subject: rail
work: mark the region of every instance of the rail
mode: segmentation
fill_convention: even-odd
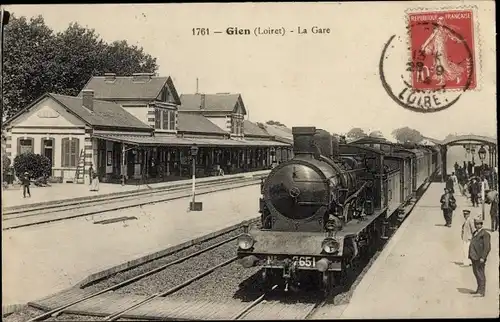
[[[130,278],[117,284],[91,294],[54,309],[28,320],[28,322],[41,321],[45,320],[51,317],[56,317],[63,313],[71,307],[75,305],[96,297],[105,293],[114,291],[125,286],[151,275],[166,269],[171,266],[181,263],[189,259],[200,255],[237,239],[241,235],[237,235],[226,239],[220,242],[210,246],[158,267],[136,276]],[[106,321],[113,321],[117,319],[127,312],[135,308],[150,302],[153,299],[159,297],[168,295],[190,284],[196,280],[212,272],[216,269],[236,260],[236,257],[232,257],[231,259],[211,268],[181,284],[178,285],[166,291],[152,295],[135,305],[114,313],[106,317]],[[241,225],[234,229],[241,229]]]

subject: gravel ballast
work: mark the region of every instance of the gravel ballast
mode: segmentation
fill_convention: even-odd
[[[29,320],[46,312],[44,312],[44,311],[30,307],[26,305],[26,306],[22,308],[22,309],[7,316],[1,319],[5,322],[24,322]]]
[[[95,292],[99,291],[118,284],[131,278],[147,272],[153,269],[157,268],[194,253],[200,251],[225,240],[240,235],[243,231],[243,227],[238,228],[216,237],[186,248],[168,255],[146,263],[126,271],[120,272],[86,287],[85,289]],[[233,248],[233,254],[236,254],[236,240],[229,242]],[[261,223],[256,222],[251,224],[251,227],[258,227]],[[197,258],[198,256],[193,257]]]
[[[237,245],[235,240],[216,248],[169,267],[161,271],[143,278],[138,281],[123,287],[114,292],[122,294],[132,293],[138,295],[151,295],[159,292],[163,292],[188,280],[219,264],[236,256]]]

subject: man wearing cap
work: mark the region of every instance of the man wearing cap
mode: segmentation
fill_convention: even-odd
[[[471,262],[469,258],[469,254],[470,242],[472,237],[475,230],[474,221],[472,217],[470,215],[470,210],[465,209],[467,210],[463,210],[463,215],[465,220],[462,226],[461,239],[462,237],[463,245],[463,253],[464,257],[463,264],[465,266],[471,266]]]
[[[23,187],[23,197],[26,198],[26,192],[30,198],[31,196],[29,187],[30,185],[30,179],[28,171],[23,174],[20,179]]]
[[[472,293],[477,295],[483,297],[485,296],[486,277],[485,274],[485,264],[486,260],[491,248],[490,235],[487,231],[483,229],[483,219],[474,219],[474,225],[476,229],[473,235],[470,243],[469,252],[469,258],[471,259],[473,272],[477,281],[478,286],[476,291]]]
[[[445,226],[447,227],[451,227],[452,223],[452,218],[453,212],[456,208],[457,207],[455,198],[449,189],[445,188],[444,193],[441,197],[440,201],[441,203],[441,207],[445,221]]]

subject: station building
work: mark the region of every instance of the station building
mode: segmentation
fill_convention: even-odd
[[[292,157],[292,148],[288,138],[268,132],[268,128],[244,120],[247,113],[241,94],[188,94],[179,96],[171,77],[160,77],[149,74],[141,73],[130,76],[118,76],[111,74],[91,78],[77,97],[46,93],[5,123],[6,137],[6,153],[12,160],[21,153],[30,152],[47,156],[52,161],[52,177],[61,182],[89,182],[88,169],[91,163],[103,182],[123,182],[129,183],[170,181],[190,176],[192,171],[190,149],[196,143],[199,152],[196,157],[196,175],[200,177],[215,175],[221,167],[227,174],[271,168],[272,164]]]

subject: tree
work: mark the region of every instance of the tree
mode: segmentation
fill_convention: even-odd
[[[381,131],[373,131],[367,136],[371,137],[378,138],[384,138],[384,137]]]
[[[400,128],[393,131],[392,134],[396,139],[399,143],[416,143],[414,144],[421,142],[424,138],[422,134],[418,131],[414,129],[412,129],[408,127],[402,127],[404,128]]]
[[[41,16],[28,20],[24,17],[17,18],[12,15],[11,20],[5,29],[4,60],[4,93],[3,97],[4,109],[2,116],[8,118],[14,115],[46,92],[53,92],[58,94],[75,95],[79,93],[91,76],[112,72],[118,75],[129,75],[133,73],[144,72],[155,73],[158,69],[156,59],[144,52],[142,48],[131,46],[125,41],[116,41],[110,44],[102,40],[94,30],[85,28],[73,22],[64,32],[55,33],[47,26]]]
[[[11,161],[9,157],[6,154],[2,154],[2,170],[4,174],[5,174],[10,167],[11,165]]]
[[[38,154],[30,153],[22,153],[24,154],[17,155],[14,159],[14,168],[16,176],[18,177],[27,171],[31,178],[39,178],[45,176],[49,177],[51,173],[51,164],[50,159],[44,156]]]
[[[353,128],[347,133],[347,137],[351,139],[356,139],[364,137],[368,136],[367,135],[364,131],[363,129],[359,128],[355,127],[357,128]]]
[[[447,135],[444,140],[452,139],[457,136],[457,133],[451,134],[451,133]]]
[[[270,120],[265,123],[269,125],[274,125],[284,127],[286,127],[286,125],[278,121],[277,121]]]

